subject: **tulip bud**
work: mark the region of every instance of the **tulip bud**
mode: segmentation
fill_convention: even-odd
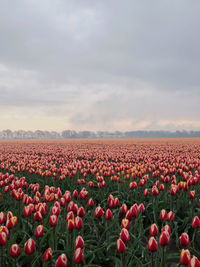
[[[158,190],[157,186],[153,186],[152,190],[152,194],[153,196],[157,196],[159,194],[159,190]]]
[[[137,216],[138,212],[138,207],[136,203],[130,208],[132,216],[135,217]]]
[[[82,228],[83,224],[81,217],[77,216],[76,218],[75,216],[74,224],[74,228],[80,230]]]
[[[31,239],[28,239],[24,246],[25,253],[29,255],[33,254],[35,251],[35,241],[34,240],[30,238]]]
[[[169,222],[173,221],[175,216],[173,212],[171,210],[167,215],[167,221]]]
[[[145,209],[144,204],[142,202],[138,207],[139,212],[144,213]]]
[[[78,194],[77,190],[74,190],[72,196],[77,199],[78,198]]]
[[[61,254],[58,258],[55,264],[55,267],[67,267],[67,258],[65,254]]]
[[[150,228],[150,235],[153,236],[157,236],[158,234],[158,228],[156,224],[155,223],[151,225]]]
[[[144,197],[147,197],[149,193],[149,191],[146,187],[146,189],[144,189],[143,193]]]
[[[165,232],[164,231],[168,232],[169,236],[171,233],[171,229],[169,225],[165,225],[161,230],[161,232]]]
[[[84,242],[83,238],[79,235],[79,237],[78,235],[75,241],[75,247],[76,249],[79,248],[83,249],[84,247]]]
[[[181,246],[184,247],[188,246],[190,242],[189,237],[187,233],[182,233],[179,239],[180,243]]]
[[[101,218],[104,213],[103,210],[99,205],[95,210],[94,216],[97,218]]]
[[[180,257],[180,264],[185,265],[183,266],[187,266],[189,263],[191,258],[189,250],[186,250],[182,249]]]
[[[200,267],[200,262],[197,257],[193,256],[188,265],[188,267]]]
[[[125,229],[129,230],[130,224],[129,220],[127,219],[123,219],[121,224],[121,228],[127,228]]]
[[[46,249],[43,255],[43,258],[44,262],[47,262],[51,260],[52,256],[52,250],[53,249],[50,248]]]
[[[20,254],[20,250],[21,252],[19,245],[17,244],[13,244],[10,249],[10,256],[13,258],[17,258]]]
[[[0,224],[2,224],[6,221],[6,217],[4,212],[0,212]]]
[[[196,196],[195,191],[190,191],[190,199],[194,199]]]
[[[39,222],[41,222],[43,220],[42,213],[41,215],[40,211],[37,211],[34,215],[34,221]]]
[[[31,215],[32,211],[30,207],[31,206],[24,206],[24,215],[25,217],[29,217]]]
[[[38,225],[36,228],[35,232],[35,236],[38,238],[42,237],[44,233],[44,226],[42,225]]]
[[[157,242],[153,236],[151,236],[148,242],[148,250],[152,253],[156,252],[158,250],[158,246]]]
[[[77,212],[77,215],[80,217],[84,217],[85,215],[85,211],[83,207],[80,207]]]
[[[192,227],[193,229],[198,228],[200,228],[200,221],[198,217],[199,216],[195,216],[192,221]]]
[[[120,253],[124,253],[126,251],[126,247],[123,241],[119,238],[117,241],[116,245],[117,249],[117,252]]]
[[[83,253],[81,248],[77,248],[75,251],[74,256],[74,260],[75,264],[79,264],[83,263],[84,257]]]
[[[49,221],[50,226],[52,227],[56,227],[57,223],[57,216],[55,215],[51,215]]]
[[[1,231],[0,234],[0,246],[5,246],[7,242],[7,234],[3,231]]]
[[[160,220],[163,221],[167,219],[167,213],[165,209],[162,209],[160,213]]]
[[[110,209],[107,209],[105,213],[105,219],[107,220],[111,220],[112,218],[112,213]]]
[[[159,242],[160,246],[165,246],[169,244],[169,241],[170,237],[168,232],[167,231],[163,231],[163,233],[162,231],[160,235]]]
[[[121,209],[120,207],[120,212],[124,214],[126,214],[128,209],[126,204],[122,204]]]
[[[88,205],[91,209],[94,205],[94,202],[92,198],[91,197],[88,201]]]
[[[3,232],[5,232],[8,238],[9,232],[9,231],[7,227],[5,226],[0,226],[0,233]]]
[[[114,200],[114,206],[115,208],[119,207],[119,199],[116,197]]]
[[[122,228],[120,235],[121,240],[125,243],[129,242],[130,238],[128,230],[126,228]]]
[[[70,233],[73,229],[74,227],[74,219],[69,219],[67,222],[67,228]]]

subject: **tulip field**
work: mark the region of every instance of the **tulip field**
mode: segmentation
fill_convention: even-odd
[[[157,267],[178,266],[200,267],[200,139],[139,139],[99,140],[48,140],[0,141],[0,266],[36,267],[43,266],[55,266],[116,267],[153,266]]]

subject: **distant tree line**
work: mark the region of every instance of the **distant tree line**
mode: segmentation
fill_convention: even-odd
[[[0,131],[0,139],[87,139],[91,138],[95,139],[100,138],[100,139],[107,138],[191,138],[200,137],[200,131],[176,131],[172,132],[168,131],[129,131],[123,132],[117,131],[113,132],[103,131],[99,131],[95,132],[91,131],[83,131],[65,130],[60,133],[53,131],[43,131],[39,130],[33,131],[26,131],[22,130],[12,131],[8,129],[6,130]]]

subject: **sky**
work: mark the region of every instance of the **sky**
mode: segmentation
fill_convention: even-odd
[[[51,130],[60,131],[71,129],[78,131],[87,130],[96,131],[100,130],[111,131],[152,130],[200,130],[200,4],[200,0],[165,0],[161,1],[157,0],[148,1],[142,0],[98,0],[1,0],[0,5],[0,130],[8,129],[15,130]]]

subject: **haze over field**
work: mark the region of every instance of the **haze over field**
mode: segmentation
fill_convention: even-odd
[[[35,130],[62,131],[66,129],[72,129],[78,131],[113,131],[164,130],[172,131],[181,130],[200,131],[200,77],[199,73],[200,65],[200,37],[198,33],[200,24],[200,2],[196,0],[192,1],[179,0],[175,1],[141,1],[127,0],[126,2],[118,0],[103,1],[81,0],[56,0],[52,1],[26,0],[13,1],[7,0],[0,2],[0,131],[7,129],[14,131],[19,129],[35,131]]]

